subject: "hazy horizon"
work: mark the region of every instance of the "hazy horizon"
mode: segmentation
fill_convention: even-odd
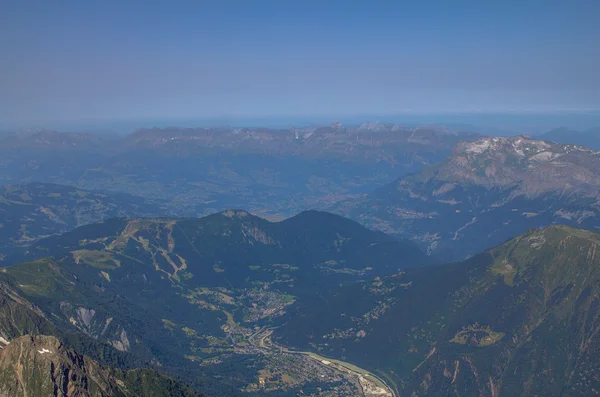
[[[600,125],[600,112],[554,112],[550,113],[466,113],[382,115],[358,115],[346,116],[334,115],[317,117],[311,116],[233,117],[150,119],[59,121],[51,122],[0,124],[0,129],[6,132],[31,129],[46,129],[64,132],[82,132],[128,134],[140,128],[164,128],[169,127],[190,128],[228,127],[239,128],[273,128],[304,127],[326,125],[336,121],[349,125],[357,125],[369,122],[387,122],[405,125],[409,127],[430,124],[446,125],[452,127],[460,127],[484,134],[509,135],[537,135],[561,127],[582,131],[597,129]]]

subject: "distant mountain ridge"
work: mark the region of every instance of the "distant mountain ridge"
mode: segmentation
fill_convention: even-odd
[[[176,149],[181,153],[188,153],[205,148],[285,155],[291,154],[318,157],[325,154],[344,155],[355,155],[363,152],[365,156],[380,156],[382,161],[400,161],[393,159],[393,154],[414,151],[434,152],[450,148],[461,139],[473,139],[481,134],[461,128],[452,128],[442,125],[425,125],[417,127],[408,127],[398,124],[377,121],[356,125],[345,126],[337,122],[324,126],[281,129],[265,128],[231,128],[227,127],[197,128],[140,128],[118,140],[114,139],[103,139],[101,134],[42,130],[6,137],[0,141],[0,147],[31,148],[97,149],[106,150],[109,143],[117,151],[136,149],[161,148],[177,153],[171,149]]]
[[[332,210],[360,221],[368,226],[390,233],[409,237],[426,247],[430,253],[445,255],[448,260],[464,258],[523,232],[529,228],[564,223],[587,228],[600,227],[600,153],[584,147],[546,142],[522,136],[507,138],[481,138],[474,141],[459,143],[450,157],[415,174],[401,178],[360,199],[337,204]]]
[[[34,131],[0,140],[0,184],[21,184],[27,182],[58,183],[88,190],[127,194],[165,203],[170,213],[182,216],[202,216],[230,208],[244,208],[273,220],[286,218],[307,209],[325,209],[334,202],[363,194],[406,173],[415,171],[444,158],[460,140],[474,138],[479,135],[460,128],[454,129],[442,126],[425,126],[410,128],[388,123],[367,123],[361,126],[345,126],[335,123],[317,127],[280,129],[258,128],[160,128],[141,129],[118,139],[111,138],[103,139],[100,135],[49,131]]]
[[[462,139],[471,139],[480,135],[466,131],[456,130],[443,126],[424,126],[413,128],[391,123],[370,122],[357,126],[345,126],[339,123],[319,127],[279,129],[255,128],[228,129],[224,128],[193,128],[139,129],[125,138],[124,144],[131,147],[176,149],[184,152],[200,148],[226,149],[247,152],[255,152],[283,155],[300,155],[312,157],[321,157],[325,155],[345,156],[374,157],[386,162],[400,162],[406,160],[399,154],[414,152],[434,153],[448,149]]]
[[[97,222],[108,218],[128,216],[155,216],[168,213],[165,209],[158,204],[148,202],[144,198],[120,194],[106,194],[88,191],[68,186],[44,183],[28,183],[30,184],[4,186],[0,187],[0,264],[3,256],[8,255],[13,248],[26,246],[42,238],[52,235],[63,233],[82,225]]]
[[[593,196],[598,193],[600,178],[596,171],[600,166],[600,152],[571,145],[560,145],[537,140],[524,136],[508,138],[481,138],[472,142],[461,142],[455,149],[452,156],[439,167],[435,167],[435,176],[428,170],[422,173],[426,178],[453,181],[459,183],[484,187],[489,189],[520,185],[515,194],[523,194],[530,197],[560,188],[573,188],[575,192]]]
[[[560,127],[537,136],[536,138],[557,143],[578,145],[588,147],[595,150],[600,150],[600,127],[584,131],[577,131],[569,129],[565,127]]]
[[[47,148],[54,148],[71,149],[75,150],[80,149],[100,148],[110,141],[105,140],[101,135],[79,132],[62,132],[51,130],[37,130],[35,131],[6,136],[0,140],[0,146],[5,147],[9,147],[14,149],[21,148],[36,148],[40,149]]]

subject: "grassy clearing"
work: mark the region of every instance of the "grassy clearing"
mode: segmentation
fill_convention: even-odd
[[[72,251],[73,258],[77,264],[83,264],[102,269],[114,269],[120,267],[121,264],[120,261],[115,258],[113,253],[102,251],[91,250],[87,250],[83,249],[83,250]]]
[[[491,330],[489,326],[485,327],[475,324],[465,328],[457,333],[449,342],[464,345],[468,344],[480,347],[490,346],[500,341],[505,335],[504,333]]]

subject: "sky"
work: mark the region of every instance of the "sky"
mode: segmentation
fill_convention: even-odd
[[[600,109],[600,1],[511,1],[399,1],[226,0],[214,1],[111,1],[32,1],[0,1],[0,124],[60,121],[242,117],[331,116],[438,113],[594,111]]]

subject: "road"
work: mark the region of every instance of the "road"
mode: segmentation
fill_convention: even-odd
[[[395,387],[390,386],[384,379],[364,369],[343,361],[322,356],[312,352],[307,352],[292,350],[284,346],[278,345],[272,342],[269,338],[274,328],[262,328],[248,337],[248,342],[260,349],[266,350],[272,353],[276,353],[280,352],[284,353],[304,355],[316,361],[321,365],[332,367],[339,371],[358,377],[366,397],[375,395],[393,397],[401,397]],[[374,387],[369,387],[369,385],[374,385]],[[365,392],[366,387],[369,391]]]

